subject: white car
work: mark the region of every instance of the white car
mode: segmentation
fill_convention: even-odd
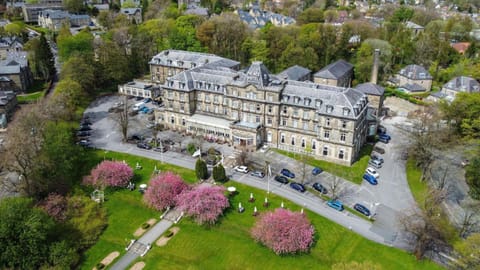
[[[372,167],[368,167],[366,170],[366,174],[367,173],[375,177],[376,178],[380,177],[379,176],[379,173],[373,168]]]
[[[244,173],[248,173],[249,171],[247,167],[245,166],[238,166],[234,167],[235,171]]]

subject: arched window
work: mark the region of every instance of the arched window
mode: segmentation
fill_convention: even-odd
[[[175,117],[173,116],[171,116],[171,124],[175,124]]]
[[[281,143],[285,143],[285,135],[283,134],[281,134]]]
[[[301,143],[301,147],[305,148],[306,146],[306,142],[305,138],[302,138]]]
[[[293,135],[291,138],[291,145],[295,145],[295,138]]]
[[[312,149],[315,150],[316,148],[316,140],[312,140]]]
[[[339,150],[338,158],[343,160],[344,158],[344,150],[342,149]]]

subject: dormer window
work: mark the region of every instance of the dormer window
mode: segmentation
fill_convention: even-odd
[[[297,104],[300,102],[300,98],[298,97],[294,97],[294,103]]]
[[[284,96],[283,97],[283,102],[288,102],[289,98],[290,97],[286,95]]]
[[[214,90],[217,91],[219,90],[220,86],[216,84],[215,86],[214,84]]]
[[[307,98],[304,99],[304,104],[305,106],[309,106],[311,102],[311,100]]]
[[[168,81],[168,85],[169,87],[173,87],[174,85],[174,81]]]
[[[209,90],[211,88],[211,84],[209,83],[206,84],[206,89]]]
[[[185,88],[185,83],[180,83],[180,88],[183,89]]]
[[[320,108],[322,104],[322,101],[317,99],[316,101],[315,99],[315,106],[316,108]]]
[[[167,64],[170,65],[172,64],[172,60],[167,60]]]
[[[191,68],[192,68],[196,67],[196,63],[191,63]]]
[[[350,114],[350,109],[348,108],[343,108],[343,114],[344,116],[348,116],[349,112]]]
[[[333,110],[333,106],[331,105],[327,105],[326,107],[326,111],[327,113],[331,113]]]

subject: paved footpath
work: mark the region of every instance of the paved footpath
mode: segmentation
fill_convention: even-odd
[[[163,219],[157,223],[149,230],[138,240],[137,240],[135,244],[142,247],[145,247],[150,244],[153,247],[155,239],[157,239],[167,230],[173,225],[173,222],[165,219]],[[136,249],[130,248],[130,250],[125,254],[113,265],[108,269],[115,270],[122,270],[126,269],[130,264],[140,256]],[[144,250],[143,248],[140,250]]]

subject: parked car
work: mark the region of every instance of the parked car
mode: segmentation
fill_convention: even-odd
[[[146,143],[142,142],[138,142],[140,143],[137,143],[137,146],[138,148],[150,150],[152,147]]]
[[[304,187],[305,186],[299,183],[293,182],[291,184],[290,182],[290,187],[293,189],[303,193],[304,192],[306,191],[306,188]]]
[[[76,133],[77,137],[87,137],[91,135],[92,134],[88,131],[79,131]]]
[[[381,133],[380,135],[379,133],[379,138],[383,138],[387,140],[391,140],[391,136],[386,133]]]
[[[374,151],[380,154],[384,154],[385,152],[385,150],[383,148],[376,146],[373,148],[373,152]]]
[[[378,184],[377,179],[373,176],[367,173],[366,173],[363,175],[363,179],[367,181],[368,182],[373,185],[377,185]]]
[[[323,185],[317,182],[313,184],[313,188],[323,194],[327,194],[328,191],[327,190]]]
[[[289,182],[289,181],[286,177],[278,175],[274,177],[274,180],[283,184],[288,184]]]
[[[172,140],[168,139],[164,139],[166,140],[162,140],[162,144],[169,145],[171,146],[175,144]]]
[[[375,177],[376,178],[380,177],[379,176],[379,174],[374,168],[370,167],[367,167],[366,172],[367,173]]]
[[[79,145],[85,147],[89,147],[91,146],[91,142],[89,140],[85,139],[82,139],[84,140],[80,140],[80,141],[76,143]]]
[[[248,173],[249,170],[248,169],[246,166],[235,166],[234,169],[235,171],[244,173]]]
[[[148,103],[152,101],[152,99],[150,98],[146,98],[142,101],[145,103]]]
[[[335,209],[336,210],[341,211],[345,210],[344,209],[342,202],[337,200],[329,200],[327,203],[327,205]]]
[[[387,129],[383,126],[379,125],[377,129],[377,133],[379,134],[383,134],[387,132]]]
[[[368,163],[368,165],[372,166],[373,167],[378,169],[382,167],[382,163],[378,160],[370,159]]]
[[[127,142],[137,142],[142,140],[142,139],[139,135],[133,134],[135,135],[132,135],[127,138]]]
[[[89,131],[93,129],[89,126],[87,125],[81,125],[78,130],[79,131]]]
[[[383,143],[388,144],[389,142],[389,140],[384,137],[379,137],[378,141],[382,142]]]
[[[320,168],[317,167],[313,168],[312,173],[313,175],[317,175],[323,172],[324,171]]]
[[[260,178],[264,178],[265,175],[264,172],[260,171],[253,171],[251,174],[251,176],[254,176]]]
[[[374,160],[378,160],[382,165],[384,162],[384,160],[381,156],[374,153],[371,155],[371,159]]]
[[[285,176],[293,179],[294,177],[295,179],[295,174],[289,170],[284,168],[284,169],[281,170],[281,174]]]
[[[80,125],[83,125],[81,126],[86,125],[84,126],[88,125],[91,125],[92,124],[90,120],[88,119],[82,119],[82,122],[81,120]]]
[[[357,203],[358,204],[355,204],[353,208],[357,211],[363,214],[368,217],[371,214],[369,209],[366,207],[362,205]]]
[[[167,146],[165,146],[161,145],[163,146],[158,146],[154,148],[153,149],[153,150],[158,152],[162,152],[162,153],[167,151],[167,149],[168,151]]]

